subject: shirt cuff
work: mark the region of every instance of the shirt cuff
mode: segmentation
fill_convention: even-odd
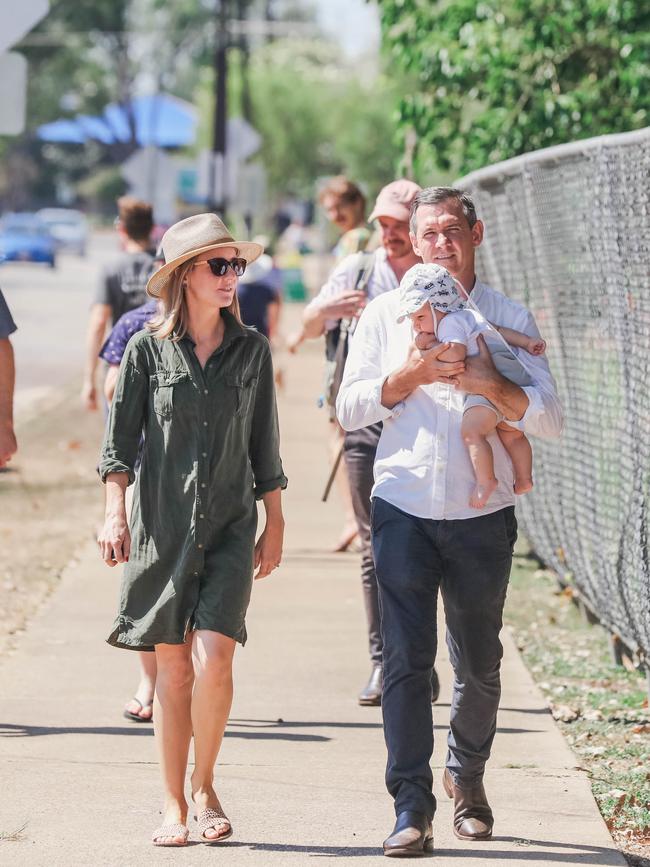
[[[135,479],[135,473],[132,467],[115,459],[110,459],[108,460],[103,460],[98,467],[98,471],[102,482],[105,483],[107,475],[114,473],[128,473],[128,484],[132,485]]]
[[[404,409],[405,405],[405,401],[400,401],[391,408],[390,409],[384,406],[381,402],[381,397],[384,384],[390,374],[388,374],[381,379],[376,387],[377,389],[377,395],[376,399],[378,408],[382,415],[380,420],[383,421],[393,418],[398,418]]]
[[[286,489],[288,482],[288,478],[283,474],[274,479],[266,481],[262,481],[255,484],[254,491],[256,500],[260,500],[264,494],[280,488],[282,490]]]
[[[522,386],[522,389],[528,398],[528,406],[524,414],[521,419],[517,420],[504,419],[507,424],[512,427],[525,433],[527,428],[534,424],[539,416],[544,412],[544,405],[541,397],[537,389],[531,386]]]

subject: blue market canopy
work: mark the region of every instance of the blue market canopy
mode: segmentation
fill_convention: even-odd
[[[170,95],[158,94],[150,96],[135,97],[127,107],[114,103],[108,105],[101,116],[78,115],[74,118],[58,120],[38,127],[37,134],[40,139],[49,142],[82,144],[89,140],[95,140],[108,144],[130,141],[129,113],[133,118],[137,144],[142,147],[151,146],[175,148],[193,144],[196,138],[197,112],[191,104]]]

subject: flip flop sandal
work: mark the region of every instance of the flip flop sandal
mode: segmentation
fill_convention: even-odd
[[[152,836],[152,842],[154,846],[165,847],[178,847],[187,845],[189,834],[189,829],[183,823],[169,823],[161,826],[155,830]],[[183,842],[155,842],[163,837],[183,837]]]
[[[233,830],[229,820],[220,808],[218,811],[210,808],[206,808],[196,818],[201,841],[209,845],[221,843],[232,836]],[[205,836],[205,832],[211,829],[218,830],[223,826],[228,826],[229,830],[225,833],[217,837],[209,837]]]
[[[153,723],[153,716],[146,718],[139,715],[128,710],[129,709],[124,709],[123,714],[124,718],[128,719],[128,720],[140,723]],[[135,697],[131,700],[135,702],[140,706],[140,710],[142,710],[146,707],[152,706],[152,703],[144,705]]]

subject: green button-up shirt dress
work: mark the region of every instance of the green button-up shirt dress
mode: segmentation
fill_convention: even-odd
[[[225,329],[223,341],[202,370],[189,336],[180,340],[160,339],[143,330],[130,340],[123,359],[107,425],[100,461],[101,479],[114,472],[127,472],[135,487],[130,523],[132,545],[129,561],[124,568],[118,615],[108,641],[113,646],[152,651],[157,643],[182,644],[189,629],[205,629],[219,632],[243,644],[246,639],[245,617],[252,586],[254,546],[257,523],[256,497],[287,485],[279,453],[279,436],[270,346],[265,337],[239,323],[228,311],[223,311]],[[135,469],[142,437],[141,465],[136,478]]]

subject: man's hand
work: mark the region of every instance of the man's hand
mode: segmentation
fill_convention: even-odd
[[[466,393],[487,396],[492,392],[495,384],[503,380],[503,378],[494,365],[491,354],[482,335],[479,335],[477,339],[479,354],[466,359],[465,371],[458,374],[452,374],[447,378],[440,381],[445,381]]]
[[[5,467],[17,450],[17,443],[12,423],[7,423],[0,426],[0,468]]]
[[[465,372],[465,361],[447,362],[441,361],[440,356],[451,348],[452,344],[432,341],[432,335],[421,335],[410,348],[405,364],[387,377],[382,387],[381,402],[384,407],[390,409],[410,395],[417,387],[438,382],[451,382],[452,378]],[[421,350],[420,346],[431,346]]]
[[[319,305],[318,309],[320,314],[326,319],[337,319],[352,318],[359,315],[365,306],[367,297],[363,291],[346,291],[334,296],[325,303]]]
[[[465,361],[448,362],[441,360],[440,356],[451,348],[451,344],[437,342],[434,336],[424,333],[419,333],[416,338],[414,346],[410,350],[407,363],[413,363],[418,381],[417,385],[431,384],[435,382],[449,382],[452,378],[463,374],[466,368]]]
[[[494,364],[492,356],[482,335],[479,335],[477,341],[480,354],[467,359],[467,365],[465,373],[451,376],[448,381],[458,389],[466,393],[481,395],[488,399],[508,421],[517,421],[522,419],[527,409],[529,402],[528,397],[522,388],[500,374]]]

